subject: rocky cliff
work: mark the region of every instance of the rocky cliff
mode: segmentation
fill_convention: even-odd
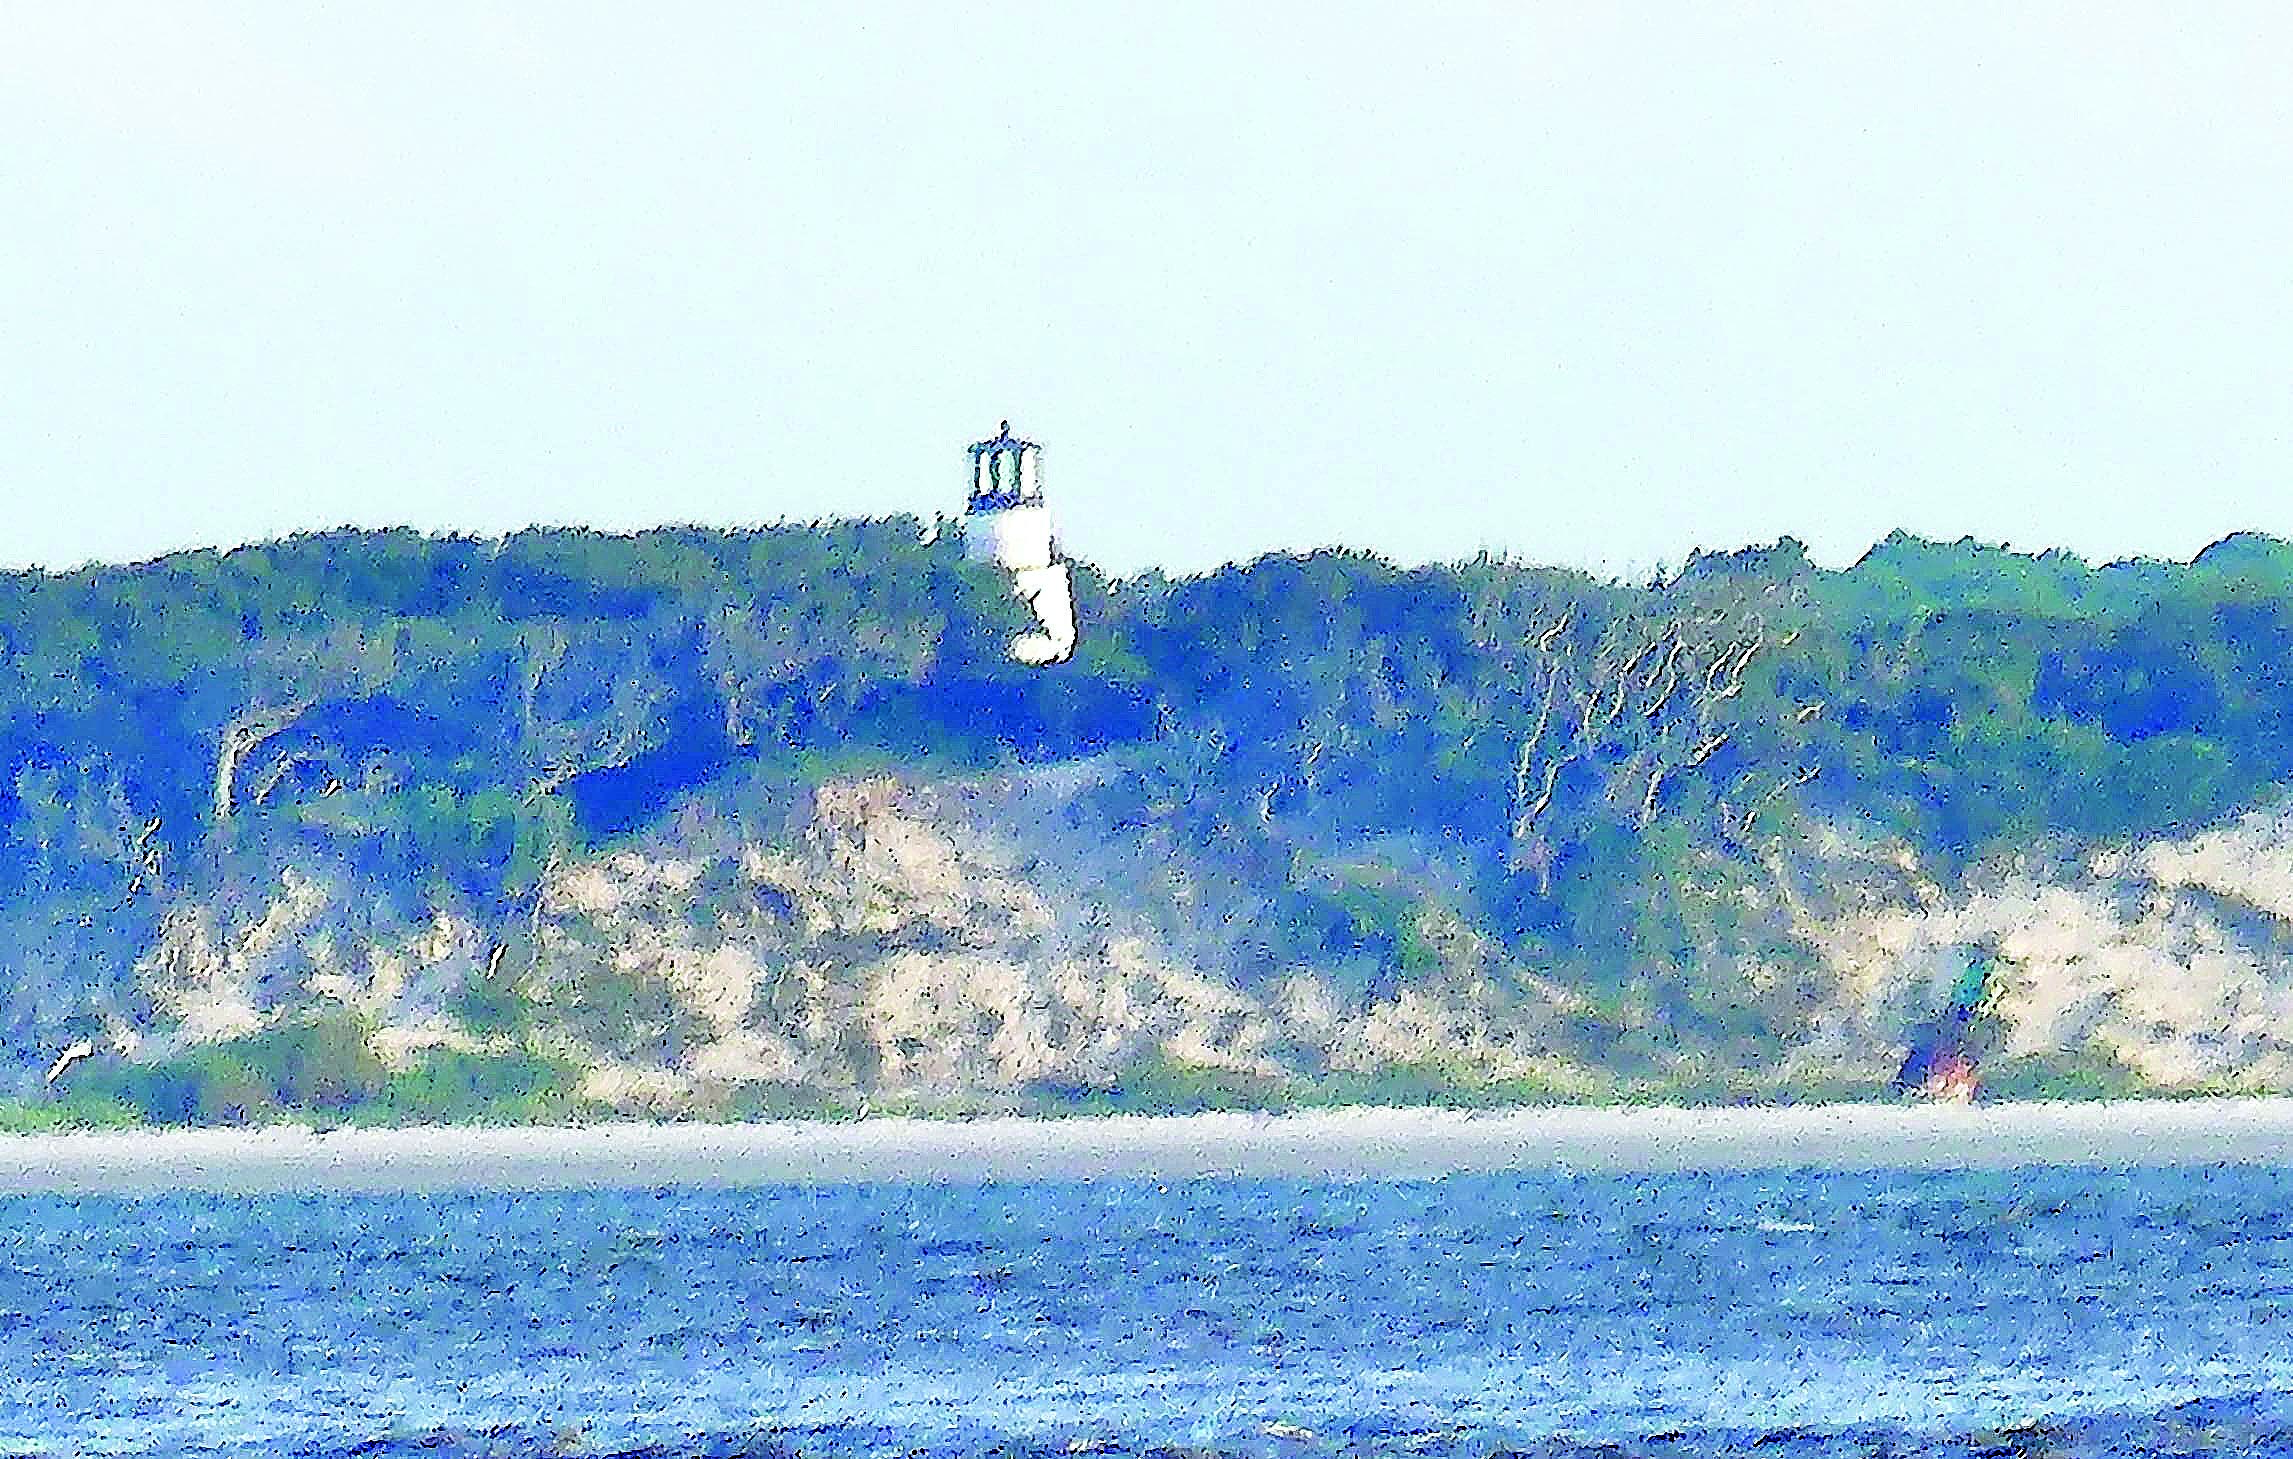
[[[262,899],[174,908],[137,968],[143,1016],[111,1020],[112,1051],[145,1058],[319,1016],[353,1019],[385,1066],[403,1070],[436,1052],[541,1051],[578,1073],[579,1097],[599,1107],[654,1113],[735,1108],[759,1092],[949,1108],[993,1106],[1047,1091],[1085,1094],[1189,1072],[1272,1098],[1335,1079],[1433,1073],[1450,1085],[1596,1098],[1628,1087],[1598,1067],[1601,1049],[1626,1036],[1665,1049],[1661,1011],[1572,992],[1565,979],[1497,957],[1481,930],[1428,904],[1415,929],[1432,956],[1401,986],[1363,991],[1308,965],[1243,973],[1213,936],[1238,888],[1201,888],[1204,868],[1159,864],[1080,808],[1088,765],[1020,775],[932,781],[865,778],[827,782],[775,840],[702,847],[664,842],[552,867],[510,925],[489,930],[450,912],[390,925],[361,910],[355,885],[289,869]],[[1770,891],[1807,953],[1805,1015],[1767,1058],[1722,1072],[1739,1092],[1878,1092],[1940,987],[1971,954],[1997,958],[1990,1015],[2002,1060],[2065,1059],[2153,1088],[2293,1088],[2293,813],[2255,813],[2197,835],[1979,869],[1947,886],[1928,877],[1907,844],[1814,831],[1773,864]],[[470,993],[490,986],[507,994],[515,1019],[473,1017]],[[1709,1070],[1710,1051],[1679,1047],[1674,1071]],[[1746,998],[1768,971],[1743,968]]]
[[[1892,893],[1806,927],[1836,977],[1835,992],[1819,1022],[1834,1049],[1884,1049],[1970,951],[1996,956],[1990,1011],[1999,1053],[2014,1059],[2073,1055],[2161,1088],[2293,1089],[2293,812],[2256,811],[2194,836],[2107,847],[2051,857],[2045,866],[2004,866],[1951,892],[1921,879],[1906,852]]]

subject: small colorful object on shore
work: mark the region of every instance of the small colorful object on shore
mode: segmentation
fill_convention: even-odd
[[[1956,978],[1940,1014],[1919,1030],[1895,1080],[1895,1088],[1938,1103],[1973,1104],[1980,1087],[1970,1049],[1970,1035],[1986,988],[1991,967],[1989,958],[1971,959]]]

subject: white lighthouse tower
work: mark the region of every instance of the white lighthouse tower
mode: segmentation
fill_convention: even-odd
[[[1077,637],[1071,574],[1068,565],[1058,557],[1051,519],[1042,492],[1040,444],[1014,437],[1006,420],[995,437],[970,446],[971,481],[964,521],[966,556],[970,561],[994,564],[1011,574],[1014,592],[1030,606],[1041,631],[1020,636],[1010,647],[1014,660],[1039,666],[1063,661],[1073,653]]]

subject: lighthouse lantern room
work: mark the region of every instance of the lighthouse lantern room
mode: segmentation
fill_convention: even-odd
[[[970,446],[972,481],[966,512],[967,551],[972,560],[993,563],[1012,571],[1046,568],[1055,560],[1051,520],[1041,492],[1041,445],[1014,437],[1006,420],[995,437]]]
[[[1042,631],[1022,636],[1011,645],[1012,656],[1020,662],[1044,666],[1070,657],[1077,641],[1071,575],[1067,564],[1058,557],[1051,519],[1042,492],[1040,444],[1014,437],[1006,419],[995,437],[970,445],[971,479],[964,521],[965,549],[968,560],[995,565],[1012,575],[1013,590],[1032,610]]]

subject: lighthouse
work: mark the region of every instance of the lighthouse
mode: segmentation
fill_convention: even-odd
[[[969,446],[971,474],[964,523],[966,557],[973,562],[994,565],[1010,575],[1014,594],[1027,604],[1038,622],[1038,631],[1019,636],[1009,648],[1012,658],[1037,667],[1065,661],[1074,651],[1077,634],[1070,567],[1059,558],[1050,515],[1043,495],[1040,444],[1014,437],[1006,419],[996,436]]]

